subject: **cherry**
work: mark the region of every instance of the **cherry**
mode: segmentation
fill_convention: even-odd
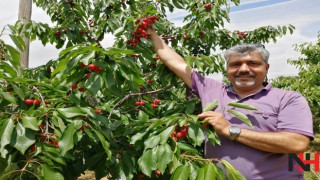
[[[160,57],[158,56],[157,56],[152,59],[156,61],[160,59]]]
[[[36,99],[37,100],[33,100],[33,104],[35,105],[39,105],[40,103],[40,101]]]
[[[152,108],[157,108],[157,105],[156,104],[152,104]]]
[[[5,92],[8,94],[13,94],[10,92]]]
[[[158,170],[157,170],[154,172],[158,175],[161,175],[161,172]]]
[[[72,90],[73,89],[76,89],[77,88],[77,84],[75,84],[71,85]]]
[[[43,123],[42,125],[41,123],[39,126],[40,129],[43,129],[44,127]]]
[[[178,132],[176,135],[177,138],[183,138],[184,136],[182,132]]]
[[[80,87],[77,89],[81,92],[82,92],[86,89],[84,87]]]
[[[32,152],[33,151],[36,151],[36,145],[34,143],[31,147]]]
[[[100,114],[101,111],[99,109],[95,109],[94,111],[96,114]]]
[[[57,149],[59,146],[59,145],[57,140],[54,140],[54,144]]]
[[[86,76],[88,78],[90,78],[91,74],[92,73],[87,73]]]
[[[83,134],[84,132],[84,130],[85,126],[81,126],[81,130]]]
[[[151,79],[147,80],[147,83],[151,84],[153,81],[154,80]]]
[[[24,101],[26,105],[32,105],[34,102],[34,100],[30,99],[25,99],[25,101]]]
[[[61,31],[59,30],[55,32],[54,35],[54,36],[59,37],[61,36]]]
[[[85,68],[87,66],[83,63],[80,63],[79,67],[80,65],[80,68]]]
[[[139,86],[140,91],[143,91],[144,90],[143,86]]]
[[[93,69],[94,72],[98,73],[103,69],[101,67],[97,66]]]
[[[205,9],[207,10],[211,10],[212,5],[210,4],[212,3],[208,3],[204,5]]]
[[[90,64],[89,63],[88,68],[93,71],[96,69],[96,65],[94,64]]]

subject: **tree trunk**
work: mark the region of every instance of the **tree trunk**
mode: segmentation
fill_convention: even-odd
[[[19,10],[18,19],[20,20],[24,20],[24,23],[26,23],[30,21],[31,20],[32,8],[32,0],[20,0],[19,5]],[[29,39],[27,39],[23,34],[22,36],[25,43],[26,47],[25,51],[21,53],[20,60],[20,64],[22,68],[28,68],[29,64],[29,43],[30,45]]]

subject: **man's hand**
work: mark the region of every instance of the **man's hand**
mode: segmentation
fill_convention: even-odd
[[[222,114],[218,112],[212,111],[207,111],[198,115],[199,119],[201,119],[207,121],[208,121],[209,124],[212,125],[216,132],[216,133],[227,137],[230,135],[229,132],[230,125]]]

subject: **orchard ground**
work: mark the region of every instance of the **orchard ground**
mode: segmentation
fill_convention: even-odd
[[[319,152],[320,154],[320,133],[319,133],[315,135],[315,137],[314,141],[311,142],[309,147],[308,152]],[[79,177],[78,180],[95,180],[95,175],[93,171],[86,171],[85,174]],[[320,172],[316,172],[318,177],[313,173],[311,172],[305,172],[305,174],[304,175],[306,180],[318,180],[320,176]],[[103,178],[100,180],[107,180],[107,178]],[[312,168],[314,169],[313,165]]]

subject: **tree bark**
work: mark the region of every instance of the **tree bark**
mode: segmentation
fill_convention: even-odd
[[[25,24],[31,20],[32,8],[32,0],[20,0],[19,5],[19,11],[18,18],[19,20],[23,20]],[[21,53],[20,60],[20,64],[22,68],[28,68],[29,64],[29,49],[30,43],[29,39],[22,35],[23,39],[25,43],[26,47],[25,51]]]

